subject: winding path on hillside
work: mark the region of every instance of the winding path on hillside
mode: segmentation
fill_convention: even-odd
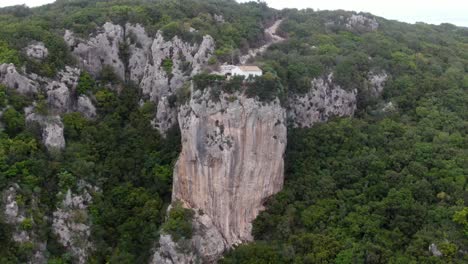
[[[243,66],[250,58],[253,58],[262,53],[266,51],[272,44],[281,42],[285,40],[285,39],[280,36],[276,34],[277,30],[281,23],[282,23],[283,19],[279,19],[271,26],[265,30],[265,34],[267,35],[268,42],[264,45],[258,48],[249,50],[248,54],[244,55],[240,57],[240,62]]]

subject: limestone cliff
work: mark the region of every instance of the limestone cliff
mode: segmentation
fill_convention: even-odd
[[[314,123],[327,121],[330,116],[353,116],[356,109],[356,102],[357,90],[347,91],[342,88],[338,85],[334,84],[332,73],[325,78],[317,78],[312,81],[310,90],[306,94],[300,95],[291,95],[288,100],[288,118],[290,123],[295,127],[311,127]]]
[[[277,100],[267,104],[240,94],[231,95],[221,94],[219,100],[211,100],[209,88],[203,92],[195,90],[190,101],[181,107],[178,115],[182,138],[182,151],[175,167],[173,189],[173,201],[180,201],[188,208],[202,211],[207,218],[205,222],[211,222],[215,231],[221,234],[222,240],[215,243],[228,247],[254,239],[251,234],[252,222],[262,209],[264,200],[282,189],[283,181],[284,164],[283,157],[286,145],[286,113]],[[209,257],[209,261],[218,258],[220,254],[216,254]],[[207,256],[201,254],[201,258],[206,260]]]
[[[287,110],[288,122],[294,127],[311,127],[316,123],[328,121],[332,117],[352,117],[357,109],[357,103],[358,89],[346,89],[337,84],[334,80],[332,73],[327,76],[312,80],[310,90],[304,94],[291,94],[288,99],[287,106]],[[369,72],[366,80],[360,88],[358,93],[364,93],[366,97],[376,98],[380,96],[383,91],[388,75],[384,72],[377,73],[375,72]]]
[[[67,194],[59,193],[59,196],[63,196],[63,199],[53,214],[53,219],[52,230],[57,236],[59,241],[71,254],[75,258],[76,262],[82,264],[86,263],[89,252],[94,248],[90,240],[91,230],[90,226],[91,224],[88,215],[88,207],[92,200],[91,192],[92,193],[98,189],[83,182],[79,182],[75,191],[68,189]]]
[[[38,211],[37,197],[33,195],[28,203],[26,203],[20,187],[18,184],[14,183],[3,192],[3,202],[4,208],[2,208],[2,218],[4,218],[6,224],[12,225],[13,231],[12,235],[13,240],[21,246],[31,246],[32,253],[30,258],[27,263],[34,264],[40,264],[47,263],[46,252],[47,243],[40,238],[41,228],[37,226],[37,222],[41,222],[44,220],[35,218],[33,216],[41,214],[34,214]]]
[[[96,110],[90,98],[86,95],[81,95],[76,98],[76,88],[81,70],[67,66],[53,78],[42,77],[35,74],[29,74],[17,69],[13,64],[0,64],[0,83],[13,90],[24,95],[36,96],[40,94],[46,94],[47,113],[37,113],[36,105],[37,101],[25,109],[26,120],[29,122],[36,122],[41,126],[43,143],[50,149],[63,149],[65,146],[65,140],[63,134],[63,127],[60,114],[77,111],[89,118],[96,117]]]
[[[132,25],[127,23],[124,27],[107,22],[99,30],[96,34],[88,39],[76,38],[72,32],[66,31],[64,38],[74,55],[80,61],[81,67],[97,77],[104,66],[110,66],[121,79],[130,80],[138,84],[145,98],[157,104],[161,104],[161,100],[165,101],[187,82],[191,76],[200,73],[202,69],[214,51],[214,39],[210,36],[204,36],[200,43],[189,43],[176,36],[171,39],[165,39],[162,32],[157,32],[155,36],[149,36],[141,25]],[[154,124],[163,134],[177,122],[177,118],[167,118],[167,116],[175,116],[177,111],[173,106],[169,107],[163,102],[162,113],[156,114]],[[126,47],[127,59],[122,56],[122,47]]]

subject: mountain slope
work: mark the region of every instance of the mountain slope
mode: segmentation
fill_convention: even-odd
[[[31,9],[20,6],[0,9],[0,188],[2,192],[1,240],[0,259],[2,263],[162,263],[215,262],[225,254],[224,263],[464,263],[467,259],[467,177],[468,29],[448,25],[404,24],[367,14],[342,11],[274,10],[261,3],[240,4],[229,0],[132,1],[60,0],[53,4]],[[264,76],[244,82],[210,74],[219,71],[223,63],[242,63],[260,65]],[[253,243],[232,247],[256,239]]]

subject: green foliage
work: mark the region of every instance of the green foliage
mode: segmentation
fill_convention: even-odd
[[[78,95],[86,94],[88,92],[94,91],[96,86],[96,84],[93,77],[87,72],[85,71],[83,71],[80,76],[76,89]]]
[[[76,64],[63,38],[63,29],[70,29],[80,37],[87,37],[108,21],[122,25],[128,22],[142,24],[151,36],[161,29],[166,40],[177,36],[192,43],[199,42],[206,33],[214,37],[216,49],[209,63],[235,62],[237,55],[264,43],[263,27],[279,17],[284,18],[278,32],[288,40],[273,45],[261,56],[256,58],[266,75],[248,80],[203,74],[193,77],[194,89],[212,88],[212,96],[218,99],[221,92],[230,93],[227,100],[234,101],[238,92],[267,101],[309,91],[312,79],[333,74],[334,83],[347,90],[358,89],[359,108],[355,120],[339,119],[307,129],[290,129],[286,157],[286,180],[284,190],[266,202],[267,210],[260,214],[253,227],[256,242],[240,246],[223,258],[222,263],[466,263],[467,227],[467,126],[468,50],[466,29],[449,25],[405,24],[378,18],[379,30],[348,29],[345,22],[353,13],[344,11],[272,10],[261,1],[239,4],[232,0],[178,0],[149,1],[145,0],[58,0],[55,4],[33,9],[21,6],[0,9],[0,63],[12,63],[36,74],[52,77],[66,65]],[[90,94],[96,100],[99,116],[94,120],[88,120],[76,113],[63,114],[67,147],[61,155],[50,155],[41,143],[40,135],[31,126],[25,127],[23,109],[35,100],[38,113],[46,113],[45,98],[40,95],[34,98],[22,96],[0,85],[1,121],[5,128],[0,134],[0,189],[4,190],[13,183],[19,183],[18,205],[28,209],[21,229],[39,231],[40,241],[47,241],[50,263],[71,263],[72,259],[50,234],[44,217],[53,213],[59,200],[58,192],[76,188],[77,182],[83,180],[101,188],[91,204],[92,241],[96,249],[90,256],[89,263],[147,263],[159,230],[172,234],[175,239],[190,237],[192,212],[177,205],[170,212],[169,220],[161,227],[171,195],[172,169],[180,147],[180,132],[175,126],[164,139],[150,126],[155,114],[154,103],[139,104],[139,90],[130,84],[124,84],[110,66],[105,66],[96,82],[88,73],[82,72],[76,94]],[[0,263],[27,263],[35,248],[32,243],[17,244],[12,241],[12,228],[0,216]],[[368,73],[385,71],[389,76],[381,99],[396,106],[392,114],[379,111],[380,98],[372,100]],[[36,41],[44,42],[50,55],[42,61],[30,59],[24,54],[25,47]],[[124,60],[128,76],[129,44],[136,44],[131,32],[127,32],[130,42],[119,44],[119,56]],[[171,104],[184,103],[191,95],[187,84],[170,99]],[[440,259],[429,255],[428,246],[436,243],[443,255]],[[174,62],[166,58],[162,66],[170,76]],[[190,62],[181,64],[184,73],[190,69]],[[215,14],[224,16],[224,23],[216,22]]]
[[[172,59],[167,58],[163,60],[161,64],[162,67],[168,76],[170,76],[172,73],[173,63]]]
[[[6,42],[2,41],[0,41],[0,64],[5,63],[12,63],[16,65],[19,65],[20,63],[18,52],[16,50],[12,49],[9,48]]]
[[[174,241],[178,241],[183,238],[190,239],[192,236],[193,229],[192,224],[193,211],[189,209],[184,208],[180,202],[174,202],[169,212],[169,216],[161,227],[162,233],[170,234]]]
[[[259,100],[264,101],[271,101],[277,98],[283,99],[284,94],[284,90],[279,78],[271,73],[268,72],[260,77],[256,77],[252,82],[248,81],[248,86],[245,91],[248,96],[253,97],[257,96]]]
[[[2,117],[2,121],[5,125],[5,129],[7,133],[11,136],[18,134],[20,132],[24,129],[25,125],[25,119],[23,114],[17,111],[13,108],[9,108],[3,113]]]

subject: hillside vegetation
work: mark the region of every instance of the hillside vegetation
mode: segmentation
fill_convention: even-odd
[[[28,72],[51,77],[67,65],[77,65],[62,37],[67,28],[84,37],[94,32],[108,20],[117,24],[140,23],[153,35],[160,29],[167,39],[176,35],[187,41],[198,42],[205,33],[214,37],[216,48],[211,65],[230,61],[232,57],[264,43],[263,29],[278,18],[284,18],[279,34],[288,40],[273,45],[256,61],[266,73],[254,87],[252,96],[268,99],[309,92],[311,80],[333,73],[336,83],[345,89],[358,89],[358,111],[354,119],[338,118],[311,128],[289,128],[284,190],[266,202],[266,209],[253,224],[255,242],[239,246],[226,255],[223,263],[468,263],[468,29],[449,25],[407,24],[376,17],[377,29],[347,27],[344,21],[355,13],[345,11],[275,10],[260,2],[239,4],[232,0],[59,0],[55,3],[32,9],[22,6],[0,8],[0,63],[12,63]],[[35,125],[26,125],[24,108],[36,100],[39,104],[45,100],[39,95],[32,98],[19,95],[9,87],[0,86],[1,129],[0,134],[0,191],[16,182],[21,187],[17,204],[30,208],[30,218],[20,228],[36,230],[40,241],[46,241],[49,263],[73,263],[72,259],[51,231],[49,218],[61,199],[58,193],[75,188],[81,179],[101,189],[90,206],[91,234],[95,248],[88,263],[147,263],[165,217],[171,194],[173,166],[180,149],[180,136],[177,126],[164,139],[150,124],[155,114],[155,105],[150,102],[139,106],[140,90],[131,83],[123,83],[110,73],[97,79],[83,73],[78,92],[93,94],[99,115],[95,120],[88,120],[76,112],[63,115],[67,148],[62,152],[50,153],[41,142],[41,133]],[[0,221],[0,263],[26,263],[37,245],[16,243],[11,239],[13,227],[6,224],[2,214]],[[164,230],[182,236],[192,232],[180,207]],[[384,72],[389,76],[382,94],[379,98],[369,91],[368,72]],[[51,54],[42,62],[28,58],[23,49],[33,41],[42,41]],[[109,84],[124,87],[120,93],[106,88]],[[428,249],[432,244],[442,253],[437,257]],[[227,85],[219,89],[230,92],[239,88]],[[221,16],[225,23],[214,23],[215,16]]]

